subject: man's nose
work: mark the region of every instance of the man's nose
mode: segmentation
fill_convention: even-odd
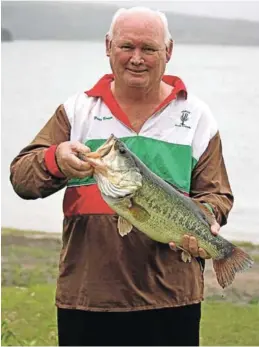
[[[138,65],[144,62],[144,60],[142,56],[142,53],[140,49],[134,49],[132,53],[132,55],[130,61],[132,64],[137,65]]]

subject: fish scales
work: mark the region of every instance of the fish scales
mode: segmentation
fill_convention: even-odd
[[[206,208],[182,194],[155,174],[133,153],[127,147],[122,141],[112,135],[96,152],[85,155],[84,160],[88,161],[94,168],[94,177],[104,200],[119,216],[118,223],[118,231],[121,236],[125,236],[135,227],[153,240],[164,243],[175,242],[177,246],[181,248],[182,239],[185,234],[194,236],[198,242],[198,246],[205,249],[211,257],[218,282],[224,288],[233,282],[236,272],[244,271],[253,265],[253,260],[247,253],[220,235],[213,235],[210,230],[212,218],[208,210],[205,214]]]
[[[188,234],[199,238],[200,242],[200,247],[206,246],[214,256],[218,256],[217,246],[209,243],[210,240],[206,241],[202,235],[208,235],[208,225],[201,226],[199,222],[195,220],[191,211],[186,210],[186,207],[183,202],[179,197],[167,194],[150,180],[143,177],[143,186],[138,190],[133,198],[133,202],[142,207],[150,214],[150,218],[142,220],[138,216],[132,215],[131,210],[127,208],[121,209],[120,204],[113,205],[113,208],[124,217],[129,219],[137,228],[144,231],[149,236],[158,242],[167,243],[173,240],[177,244],[181,243],[183,235]],[[174,207],[175,204],[177,208]]]

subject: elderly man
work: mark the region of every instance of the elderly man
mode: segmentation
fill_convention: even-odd
[[[92,166],[78,158],[78,154],[94,150],[113,133],[120,138],[157,174],[180,191],[204,204],[215,217],[215,222],[211,227],[213,233],[218,233],[220,226],[225,224],[233,203],[233,198],[222,154],[220,137],[216,123],[208,107],[202,101],[189,94],[184,84],[179,77],[165,75],[165,68],[172,55],[173,43],[168,29],[166,17],[161,13],[144,8],[120,9],[113,18],[109,32],[106,37],[106,53],[109,58],[112,72],[100,79],[92,89],[73,96],[59,106],[52,117],[31,143],[21,151],[11,164],[11,182],[17,194],[24,199],[44,198],[66,187],[64,201],[63,245],[60,257],[60,270],[57,284],[56,301],[58,312],[58,327],[59,345],[199,345],[199,327],[204,284],[203,279],[204,259],[209,257],[205,250],[198,248],[195,238],[185,235],[182,245],[193,257],[191,262],[183,262],[173,243],[167,246],[151,240],[141,233],[131,233],[123,239],[117,232],[117,217],[102,199],[92,176]]]

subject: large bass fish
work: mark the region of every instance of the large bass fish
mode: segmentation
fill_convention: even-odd
[[[183,195],[152,172],[128,149],[124,143],[112,135],[107,141],[94,152],[87,154],[83,159],[89,162],[94,168],[94,177],[104,200],[119,216],[118,221],[118,231],[122,237],[131,232],[133,226],[155,241],[168,244],[173,241],[180,249],[184,234],[196,237],[198,246],[206,250],[211,257],[218,282],[223,288],[233,283],[236,273],[248,269],[253,263],[251,257],[238,247],[219,235],[213,235],[210,230],[211,221],[209,215],[205,213],[203,209],[190,198]],[[191,260],[183,256],[182,260]]]

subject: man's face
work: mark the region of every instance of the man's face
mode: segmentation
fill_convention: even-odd
[[[159,18],[146,14],[126,15],[118,19],[115,25],[112,41],[106,40],[106,50],[107,54],[110,58],[110,63],[112,71],[115,76],[115,80],[118,85],[125,85],[129,87],[137,87],[149,89],[152,85],[157,85],[160,81],[164,73],[166,64],[169,60],[171,56],[171,48],[166,48],[164,37],[163,25]]]

